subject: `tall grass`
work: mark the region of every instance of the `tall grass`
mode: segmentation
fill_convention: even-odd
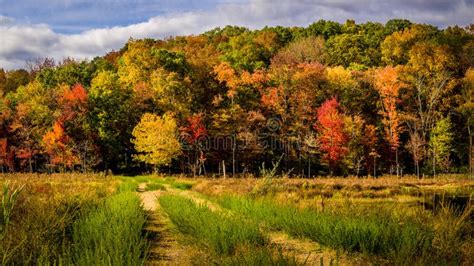
[[[13,174],[9,175],[0,175],[0,184],[10,182],[8,192],[3,191],[2,220],[8,223],[8,228],[3,233],[0,243],[0,264],[9,265],[52,264],[62,256],[64,247],[70,245],[72,234],[72,225],[79,217],[81,213],[96,206],[105,197],[111,194],[115,189],[116,181],[96,175],[59,174],[49,175],[23,174]],[[22,187],[21,193],[12,193]]]
[[[3,189],[2,194],[1,201],[0,226],[0,240],[3,239],[4,235],[7,233],[11,220],[12,211],[16,204],[19,196],[24,187],[25,186],[15,187],[17,188],[12,188],[9,181],[6,181],[3,185]]]
[[[360,252],[369,255],[378,255],[390,259],[393,263],[404,264],[429,258],[432,248],[433,232],[425,226],[415,223],[408,222],[404,224],[400,224],[390,217],[385,215],[369,214],[362,216],[348,216],[331,213],[316,212],[308,209],[298,209],[290,205],[281,205],[268,200],[255,200],[237,197],[222,197],[217,201],[224,207],[257,221],[261,221],[269,227],[276,230],[284,230],[296,237],[305,237],[330,247],[350,251]]]
[[[11,187],[10,183],[11,182],[7,181],[3,184],[3,188],[1,200],[0,219],[0,239],[3,245],[3,241],[8,232],[11,221],[12,212],[16,205],[21,192],[25,186]],[[12,246],[4,247],[2,244],[0,253],[1,257],[2,265],[4,265],[10,260],[16,250],[21,247],[21,242]]]
[[[125,179],[117,185],[117,191],[118,193],[127,192],[132,192],[137,190],[139,185],[139,184],[136,180],[130,179]]]
[[[146,256],[145,251],[148,244],[142,234],[142,230],[146,221],[146,215],[144,210],[142,209],[140,201],[135,194],[130,193],[121,193],[108,198],[94,210],[85,213],[74,223],[72,239],[73,244],[69,254],[65,257],[76,265],[143,265]]]
[[[134,177],[120,176],[116,178],[121,181],[117,187],[117,191],[119,192],[136,191],[140,183],[147,183],[147,186],[153,190],[160,189],[165,185],[169,185],[173,188],[176,188],[182,190],[188,190],[192,188],[193,184],[189,182],[179,182],[174,179],[176,178],[169,177],[163,178],[158,176],[148,175],[143,176],[132,176]]]
[[[171,185],[174,189],[175,188],[182,190],[189,190],[191,189],[193,185],[191,183],[181,182],[173,182],[175,183],[171,183]]]
[[[297,261],[295,257],[283,254],[281,250],[267,247],[262,248],[254,248],[250,250],[246,250],[242,252],[239,252],[233,256],[229,257],[221,258],[214,262],[214,264],[221,265],[232,265],[259,266],[261,265],[288,266],[305,265],[305,263],[301,263]]]
[[[146,191],[152,191],[159,190],[166,191],[166,190],[165,186],[159,183],[148,183],[145,188]]]
[[[234,253],[238,247],[247,246],[261,246],[265,244],[267,240],[263,234],[259,230],[257,223],[240,219],[218,211],[213,212],[206,206],[198,206],[191,200],[180,196],[172,195],[164,195],[159,198],[160,204],[172,221],[182,233],[188,234],[192,236],[200,242],[208,246],[219,255],[230,255]]]

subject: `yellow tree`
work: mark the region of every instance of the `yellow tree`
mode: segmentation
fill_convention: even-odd
[[[413,46],[418,42],[431,39],[436,33],[436,28],[429,25],[425,25],[415,24],[410,27],[405,29],[401,31],[395,32],[391,35],[387,36],[381,44],[382,61],[388,65],[392,65],[393,66],[401,64],[406,64],[409,59],[409,52],[412,46]]]
[[[178,129],[175,119],[171,116],[166,114],[161,117],[157,115],[149,113],[145,113],[142,117],[140,121],[134,129],[132,133],[133,137],[131,141],[135,146],[136,151],[139,153],[134,156],[136,160],[150,164],[155,166],[157,170],[160,166],[169,165],[174,157],[175,158],[181,154],[181,147],[178,138]]]
[[[448,46],[435,44],[428,42],[419,42],[413,46],[409,52],[409,60],[407,64],[401,68],[400,76],[407,88],[404,92],[403,100],[404,102],[404,114],[407,118],[404,124],[409,131],[417,131],[409,133],[413,138],[414,143],[419,144],[420,151],[412,155],[420,160],[415,165],[417,169],[428,154],[429,156],[428,148],[430,133],[437,121],[443,117],[443,113],[449,112],[451,108],[456,101],[455,91],[458,81],[453,74],[458,64],[457,60]],[[412,147],[411,151],[416,151]]]

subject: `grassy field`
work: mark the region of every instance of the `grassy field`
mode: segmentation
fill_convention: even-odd
[[[18,175],[1,175],[2,195],[2,212],[0,217],[1,227],[0,235],[1,241],[0,255],[2,260],[1,265],[24,264],[108,265],[112,264],[141,265],[146,258],[147,239],[143,234],[143,227],[146,220],[146,214],[141,207],[141,203],[135,194],[124,190],[124,182],[114,177],[105,177],[97,175],[70,174],[52,175],[40,175],[18,174]]]
[[[26,264],[105,265],[181,264],[254,265],[365,265],[472,265],[474,256],[474,234],[472,198],[474,190],[474,181],[465,177],[452,175],[431,179],[384,177],[373,179],[349,177],[343,178],[292,179],[284,178],[202,178],[192,179],[180,177],[140,176],[130,177],[87,174],[63,174],[47,175],[25,174],[0,175],[2,190],[2,205],[0,235],[2,265]]]

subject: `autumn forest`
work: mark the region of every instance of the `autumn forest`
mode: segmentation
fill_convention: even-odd
[[[288,175],[309,177],[330,175],[375,176],[383,174],[429,176],[445,173],[473,173],[472,133],[474,124],[474,26],[440,28],[396,18],[383,24],[370,22],[358,24],[351,20],[344,23],[320,20],[306,27],[267,27],[255,30],[234,26],[213,29],[198,35],[170,37],[162,40],[148,39],[130,39],[121,49],[87,61],[80,61],[69,58],[59,61],[46,57],[27,61],[24,69],[0,70],[0,167],[2,172],[86,172],[141,173],[148,172],[183,173],[191,176],[221,174],[231,175],[254,174],[279,163],[279,171]]]

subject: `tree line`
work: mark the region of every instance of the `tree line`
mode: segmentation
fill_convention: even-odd
[[[86,62],[67,58],[57,63],[48,57],[27,62],[25,69],[8,70],[0,69],[0,171],[52,172],[57,171],[99,171],[110,170],[117,173],[131,173],[159,169],[175,173],[204,174],[225,172],[229,174],[256,173],[264,166],[279,161],[281,169],[287,173],[304,176],[404,174],[429,175],[446,172],[473,173],[472,143],[474,72],[474,24],[466,27],[453,26],[442,29],[397,18],[384,24],[369,22],[357,25],[352,19],[344,23],[320,20],[306,27],[267,27],[257,30],[233,26],[217,28],[198,35],[171,37],[163,40],[145,39],[131,39],[120,49]]]

